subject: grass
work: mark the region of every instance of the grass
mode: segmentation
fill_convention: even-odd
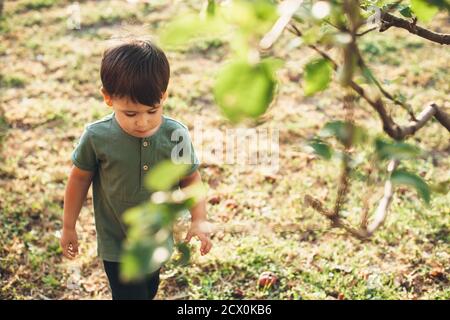
[[[60,3],[64,2],[66,1],[56,0],[19,0],[21,1],[16,1],[15,6],[16,13],[22,13],[28,11],[35,10],[39,10],[51,8],[53,6]]]
[[[26,83],[26,79],[23,76],[19,75],[7,75],[5,76],[1,76],[0,79],[0,86],[6,88],[22,88],[24,87]]]
[[[178,267],[170,263],[162,270],[159,299],[449,299],[450,199],[448,193],[433,193],[429,208],[420,200],[415,190],[403,186],[398,189],[385,224],[370,240],[361,242],[336,229],[331,229],[327,220],[302,203],[305,194],[313,194],[331,208],[335,196],[339,163],[334,160],[327,162],[306,153],[302,146],[326,121],[344,119],[341,88],[333,83],[326,92],[305,99],[300,89],[301,67],[315,54],[304,47],[286,49],[291,37],[284,34],[273,49],[274,55],[292,61],[279,72],[280,88],[278,99],[267,115],[268,121],[259,126],[280,129],[280,170],[270,179],[256,169],[233,165],[218,166],[207,162],[202,165],[201,174],[209,189],[208,196],[219,196],[219,203],[207,205],[209,216],[218,227],[212,252],[206,256],[198,255],[199,243],[193,240],[193,259],[188,267]],[[83,18],[80,31],[68,29],[64,17],[69,1],[6,1],[4,16],[0,22],[2,60],[0,134],[1,143],[0,166],[0,275],[0,299],[110,299],[106,279],[96,255],[95,232],[90,193],[81,213],[78,228],[81,255],[74,263],[62,259],[56,232],[60,230],[65,186],[70,167],[70,155],[86,123],[99,119],[110,112],[99,96],[99,65],[105,42],[109,37],[133,28],[128,22],[146,25],[137,29],[157,38],[158,29],[186,4],[166,6],[163,0],[151,7],[144,4],[133,6],[123,1],[80,1]],[[382,34],[370,33],[361,48],[374,72],[389,92],[402,92],[417,112],[431,99],[448,109],[449,92],[448,65],[450,57],[447,49],[392,28]],[[199,120],[205,128],[225,130],[231,126],[221,115],[211,94],[215,75],[230,48],[219,40],[210,40],[173,52],[167,52],[171,65],[172,75],[166,109],[167,114],[190,125]],[[416,144],[427,152],[427,156],[403,162],[403,166],[431,183],[444,183],[449,180],[449,145],[445,130],[434,121],[408,142]],[[366,188],[364,162],[352,180],[352,191],[344,208],[350,221],[356,222],[364,195],[382,192],[382,179],[372,191]],[[380,121],[361,99],[354,118],[374,136],[381,132]],[[259,288],[256,282],[263,271],[275,272],[279,281],[273,288]],[[75,288],[68,286],[74,267],[81,269],[81,276]],[[187,227],[185,221],[179,221],[176,235],[181,240]],[[404,111],[392,108],[392,115],[399,119],[407,119]],[[446,20],[438,20],[433,27],[450,28]],[[367,144],[358,152],[368,152]]]

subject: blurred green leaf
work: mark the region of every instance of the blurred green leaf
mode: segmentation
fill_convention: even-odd
[[[181,178],[183,178],[189,169],[189,165],[185,164],[175,164],[169,160],[159,163],[146,177],[145,184],[148,189],[154,191],[165,191],[170,190],[173,186],[177,184]]]
[[[439,9],[435,4],[430,1],[424,0],[411,0],[411,6],[412,10],[415,14],[421,21],[426,22],[430,21],[436,14],[439,10]]]
[[[334,136],[337,140],[343,144],[346,144],[352,134],[352,144],[359,144],[365,142],[367,139],[367,134],[365,129],[361,127],[351,123],[343,121],[338,120],[336,121],[332,121],[327,123],[324,127],[319,133],[319,137],[327,137]]]
[[[177,48],[185,45],[191,42],[212,38],[220,37],[228,33],[230,26],[222,19],[217,15],[211,16],[209,15],[205,18],[201,18],[198,13],[185,13],[172,20],[166,25],[162,29],[160,34],[161,44],[169,48],[173,47]]]
[[[171,198],[174,204],[182,206],[184,208],[189,208],[199,201],[205,197],[207,193],[207,189],[203,183],[198,183],[182,189],[183,190],[178,190],[173,192]]]
[[[139,274],[145,273],[142,269],[141,257],[136,255],[135,252],[129,252],[122,257],[122,261],[120,273],[121,279],[128,281],[135,278],[139,277]]]
[[[417,147],[404,142],[389,142],[378,137],[375,141],[375,149],[377,154],[380,159],[397,159],[399,160],[415,158],[421,155],[421,150]]]
[[[168,261],[172,254],[171,245],[170,240],[161,241],[157,242],[150,238],[146,238],[141,240],[132,242],[125,245],[126,250],[122,257],[121,278],[127,281],[137,279],[141,279],[147,275],[159,269],[162,265]]]
[[[347,127],[347,123],[343,121],[337,120],[339,121],[332,121],[325,124],[324,128],[320,131],[319,135],[322,137],[328,137],[333,136],[337,138],[338,140],[342,141],[348,139],[349,135],[349,131]]]
[[[332,156],[332,148],[325,142],[324,141],[317,138],[314,138],[307,144],[314,149],[314,153],[327,160],[330,160]]]
[[[219,73],[214,88],[214,95],[216,102],[228,118],[232,121],[236,122],[245,117],[250,117],[255,118],[263,114],[267,109],[273,99],[276,86],[275,70],[281,65],[279,60],[270,59],[264,60],[256,64],[250,64],[243,60],[234,61],[224,67]]]
[[[318,59],[310,62],[305,66],[304,91],[306,96],[309,96],[319,91],[321,91],[327,88],[331,79],[331,75],[332,67],[328,61],[324,59]]]
[[[329,20],[332,24],[340,29],[344,29],[346,26],[346,18],[343,9],[343,5],[335,1],[330,1],[331,6],[332,4]]]
[[[375,79],[373,74],[371,70],[368,68],[364,66],[361,69],[363,77],[364,77],[368,84],[373,84],[375,83]]]
[[[353,125],[353,139],[352,143],[355,144],[361,144],[367,142],[368,138],[368,134],[365,128],[364,128],[360,126]]]
[[[403,184],[408,185],[414,187],[427,204],[430,202],[430,190],[426,182],[422,178],[415,174],[406,171],[402,169],[397,169],[392,173],[391,178],[392,183],[397,184]]]
[[[135,207],[126,210],[123,214],[123,220],[128,227],[127,232],[127,238],[124,245],[122,277],[127,280],[137,279],[157,269],[169,259],[172,254],[173,248],[173,244],[172,231],[175,220],[188,209],[205,196],[205,187],[200,184],[196,184],[183,189],[177,189],[173,191],[158,191],[153,193],[149,202],[145,202]],[[175,171],[172,163],[169,160],[158,173],[172,181],[183,172],[179,170],[179,165],[175,165]],[[168,183],[163,186],[168,189],[172,183]],[[155,176],[156,181],[162,177]],[[155,167],[155,172],[159,169]]]
[[[432,184],[429,186],[431,191],[434,192],[442,194],[447,194],[450,190],[450,180],[446,180],[441,182]]]
[[[147,213],[151,211],[148,205],[149,204],[141,204],[141,205],[131,208],[125,211],[122,216],[123,216],[123,220],[125,224],[130,225],[144,226],[145,225],[155,224],[158,222],[156,221],[157,217],[158,216],[149,214]]]
[[[223,15],[226,21],[234,25],[238,26],[240,32],[247,35],[262,35],[270,30],[278,17],[276,4],[270,0],[253,0],[249,1],[235,0],[231,2],[231,4],[222,8]]]
[[[213,16],[215,13],[216,6],[215,1],[216,0],[207,0],[207,10],[206,8],[207,13],[209,16]]]
[[[320,41],[321,37],[320,26],[315,25],[302,32],[302,37],[301,37],[304,43],[309,45],[314,44],[315,44]]]

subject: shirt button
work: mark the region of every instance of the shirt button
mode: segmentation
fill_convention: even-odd
[[[143,168],[144,171],[147,171],[148,170],[148,166],[146,165],[144,165]]]
[[[144,141],[143,144],[144,147],[147,147],[148,146],[148,142],[146,141]]]

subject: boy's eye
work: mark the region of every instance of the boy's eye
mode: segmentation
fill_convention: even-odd
[[[129,117],[133,117],[137,114],[135,113],[130,113],[124,112],[125,115]],[[149,114],[153,114],[157,112],[157,109],[153,109],[150,111],[148,111]]]

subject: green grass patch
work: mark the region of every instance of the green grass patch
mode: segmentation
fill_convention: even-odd
[[[28,0],[24,1],[20,1],[18,5],[17,4],[17,9],[20,11],[35,10],[39,10],[49,8],[57,4],[63,2],[60,0]]]

